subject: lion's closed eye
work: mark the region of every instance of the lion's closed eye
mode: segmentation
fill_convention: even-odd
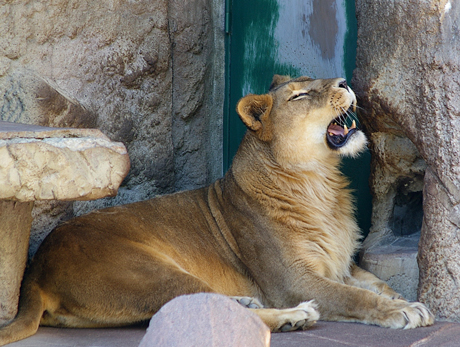
[[[300,92],[300,93],[292,95],[289,99],[288,101],[291,101],[303,99],[309,96],[311,94],[308,92]]]

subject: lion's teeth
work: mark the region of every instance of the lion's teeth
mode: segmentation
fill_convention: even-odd
[[[330,136],[334,136],[334,134],[330,132],[329,133]]]
[[[344,136],[346,136],[347,135],[349,131],[347,126],[345,124],[343,128],[344,128]]]
[[[352,123],[351,129],[355,129],[356,127],[356,122],[354,119]]]

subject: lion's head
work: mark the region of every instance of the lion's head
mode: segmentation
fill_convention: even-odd
[[[237,111],[245,125],[260,140],[269,144],[274,157],[279,164],[287,167],[308,165],[335,155],[355,156],[364,150],[367,141],[365,135],[356,126],[355,116],[356,98],[353,92],[342,78],[328,79],[313,79],[306,77],[291,79],[286,76],[275,75],[272,84],[268,93],[263,95],[247,95],[240,100],[237,106]]]

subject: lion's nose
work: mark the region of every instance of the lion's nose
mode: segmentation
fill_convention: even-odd
[[[348,86],[346,80],[343,80],[339,82],[338,87],[343,88],[348,90]]]

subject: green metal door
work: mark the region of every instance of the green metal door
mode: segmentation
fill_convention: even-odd
[[[346,77],[350,84],[355,63],[356,41],[356,24],[354,0],[226,0],[227,62],[227,89],[224,117],[224,169],[227,170],[245,132],[245,128],[235,111],[236,102],[244,95],[251,93],[259,94],[267,92],[274,74],[290,75],[294,77],[305,75],[316,78]],[[356,160],[345,159],[342,171],[351,179],[358,206],[358,222],[365,235],[370,228],[371,200],[368,184],[370,160],[370,156],[368,152]]]

